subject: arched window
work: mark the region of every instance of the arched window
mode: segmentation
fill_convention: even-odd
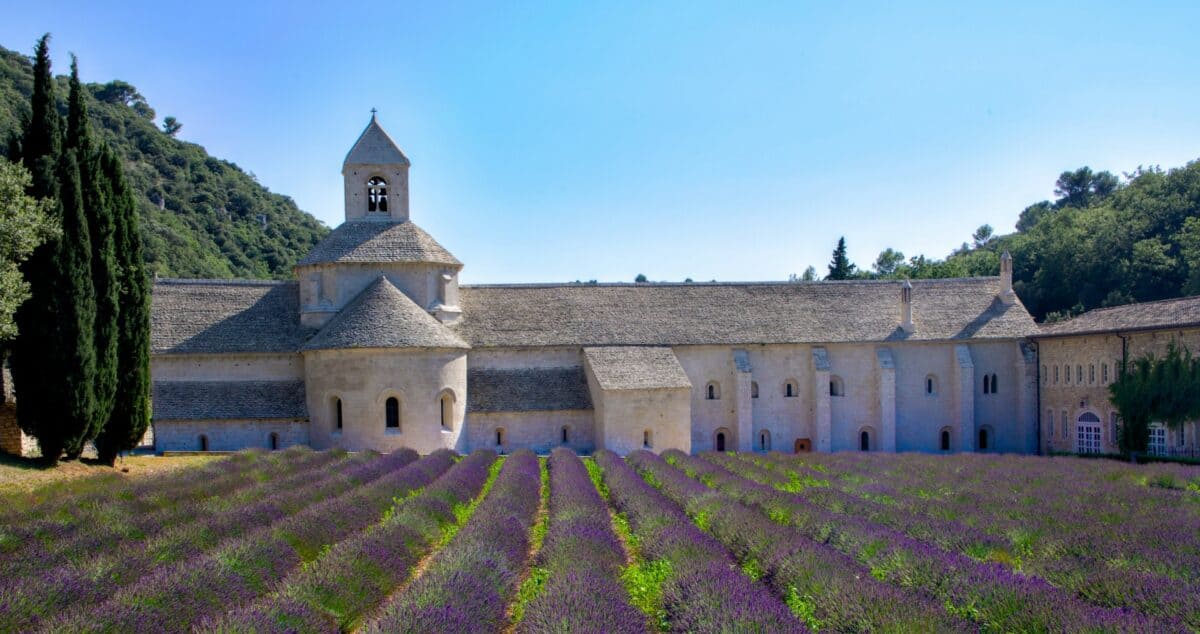
[[[1103,362],[1101,368],[1102,366],[1102,383],[1107,384],[1109,383],[1109,367],[1107,362]]]
[[[390,397],[386,400],[385,407],[385,425],[387,429],[394,429],[398,430],[400,427],[400,407],[399,400],[395,397]]]
[[[936,395],[938,387],[936,375],[930,374],[925,377],[925,395],[932,396]]]
[[[867,452],[871,450],[870,434],[869,431],[864,429],[865,430],[860,431],[860,451]]]
[[[723,427],[715,433],[714,440],[715,451],[722,452],[726,451],[726,446],[727,434]]]
[[[208,439],[206,435],[200,435],[198,439],[199,441],[199,451],[205,452],[209,451],[209,444]]]
[[[990,394],[991,390],[991,379],[990,375],[985,374],[983,378],[983,394]]]
[[[1069,365],[1063,365],[1064,381],[1065,384],[1071,384],[1071,369]]]
[[[949,428],[942,428],[939,435],[940,436],[939,440],[940,442],[939,446],[941,451],[946,452],[951,451],[951,432]]]
[[[495,431],[495,444],[497,448],[503,448],[505,444],[506,437],[505,428],[497,428]]]
[[[1076,385],[1083,385],[1083,366],[1080,364],[1076,366]]]
[[[837,376],[830,376],[830,396],[839,397],[845,395],[844,385],[842,379]]]
[[[978,430],[978,447],[979,451],[988,451],[990,448],[990,442],[991,438],[990,429],[986,426],[983,427]]]
[[[561,443],[566,445],[569,441],[569,426],[563,426],[560,431],[561,431]]]
[[[784,385],[784,394],[785,398],[792,398],[798,396],[798,386],[795,380],[787,380]]]
[[[757,382],[751,381],[751,398],[759,398],[759,391]]]
[[[367,181],[367,190],[368,212],[388,212],[388,203],[387,184],[385,180],[379,177],[373,177]]]
[[[340,432],[343,427],[343,409],[342,400],[336,397],[333,399],[334,411],[334,432]]]
[[[1085,412],[1077,418],[1076,431],[1076,453],[1100,453],[1102,449],[1101,440],[1101,418],[1092,412]]]
[[[1053,369],[1053,373],[1054,377],[1053,382],[1057,385],[1059,381],[1059,366],[1055,365]]]
[[[991,376],[991,393],[994,394],[998,393],[998,382],[997,375],[993,373]]]
[[[1089,364],[1089,384],[1095,384],[1096,380],[1095,364]]]
[[[278,449],[279,438],[277,433],[271,432],[268,437],[269,449],[273,451]]]
[[[709,382],[706,387],[705,396],[706,400],[720,400],[720,387],[718,382]]]
[[[445,431],[451,431],[453,428],[455,399],[452,391],[446,390],[439,397],[441,429]]]
[[[652,436],[652,432],[649,430],[644,430],[643,435],[643,448],[649,449],[653,447]]]
[[[759,435],[759,449],[762,451],[769,451],[771,448],[771,443],[770,432],[767,430],[760,430]]]

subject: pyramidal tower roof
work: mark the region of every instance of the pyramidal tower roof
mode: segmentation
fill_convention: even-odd
[[[406,166],[412,165],[409,160],[387,133],[379,124],[373,112],[371,120],[349,152],[343,165],[358,164],[402,164]]]
[[[416,304],[385,277],[381,275],[344,308],[304,346],[305,350],[360,348],[469,348],[469,345]]]

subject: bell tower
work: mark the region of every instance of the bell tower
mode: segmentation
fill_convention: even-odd
[[[401,222],[409,220],[409,197],[408,174],[411,163],[378,122],[373,108],[370,121],[345,158],[342,170],[345,192],[345,221],[371,220],[390,222]]]

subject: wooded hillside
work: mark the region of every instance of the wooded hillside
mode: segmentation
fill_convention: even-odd
[[[162,276],[224,278],[290,278],[292,265],[329,231],[316,218],[300,210],[289,197],[272,193],[233,163],[210,156],[202,146],[178,140],[155,124],[155,112],[135,87],[118,79],[102,84],[88,84],[90,118],[97,136],[109,145],[124,161],[124,172],[137,197],[147,270]],[[32,65],[29,57],[0,47],[0,153],[8,154],[29,113],[29,99],[32,88]],[[66,115],[67,78],[57,69],[59,112]]]

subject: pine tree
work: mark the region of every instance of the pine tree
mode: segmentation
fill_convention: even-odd
[[[833,253],[832,261],[829,266],[829,274],[826,279],[833,280],[843,280],[850,279],[854,276],[856,267],[848,259],[845,238],[841,236]]]
[[[39,39],[35,49],[34,76],[34,86],[31,98],[31,116],[20,144],[21,153],[26,169],[31,173],[33,184],[30,194],[37,198],[53,197],[58,192],[55,183],[55,172],[60,151],[62,121],[56,109],[56,101],[48,47],[50,36],[48,32]]]
[[[143,261],[136,203],[123,173],[119,159],[110,152],[105,152],[101,162],[106,177],[112,184],[112,197],[116,231],[115,238],[119,263],[120,309],[118,317],[118,354],[117,385],[111,416],[95,440],[100,460],[112,466],[118,453],[136,447],[150,423],[150,380],[149,357],[150,335],[150,287]]]
[[[54,406],[63,396],[55,391],[58,384],[57,370],[51,353],[60,347],[54,300],[57,276],[57,257],[60,239],[51,239],[39,246],[20,268],[29,286],[30,297],[17,309],[14,317],[19,333],[12,344],[10,362],[18,404],[17,413],[19,427],[43,444],[43,454],[51,463],[57,460],[63,446],[62,439],[53,438],[56,412]],[[21,143],[22,159],[31,176],[30,195],[39,198],[55,198],[59,193],[54,167],[60,153],[62,122],[55,108],[54,83],[51,74],[47,33],[38,42],[35,53],[33,94],[31,98],[32,112]],[[52,207],[52,223],[62,226],[61,200]]]
[[[95,350],[94,415],[86,435],[88,439],[95,438],[110,417],[117,380],[118,267],[114,235],[113,183],[100,164],[105,149],[92,140],[86,102],[87,96],[79,80],[77,61],[72,55],[67,133],[65,148],[75,149],[79,162],[82,196],[90,239],[91,261],[91,277],[95,295],[96,314],[93,332]]]

